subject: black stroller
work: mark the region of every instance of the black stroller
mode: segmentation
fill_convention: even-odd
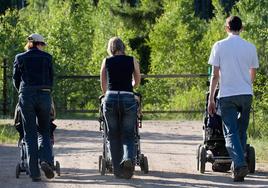
[[[221,117],[218,112],[212,116],[209,115],[207,111],[209,93],[207,93],[206,106],[204,118],[203,135],[203,144],[199,144],[197,148],[197,170],[201,173],[205,173],[205,168],[206,162],[212,163],[212,170],[219,172],[226,172],[230,170],[232,161],[225,146],[225,141],[223,133],[222,121]],[[247,144],[245,156],[247,161],[248,167],[250,173],[255,173],[255,151],[253,147]],[[215,98],[216,106],[218,110],[218,101],[216,97]],[[215,95],[217,97],[218,90],[217,88]]]
[[[26,152],[26,144],[24,138],[24,132],[22,124],[21,112],[18,103],[15,110],[14,121],[14,125],[19,134],[18,146],[20,149],[20,159],[16,167],[16,178],[19,178],[21,172],[25,172],[27,175],[29,174],[28,169],[27,157]],[[53,122],[55,118],[55,111],[54,104],[52,104],[51,114],[51,118],[50,137],[52,146],[53,148],[54,142],[54,135],[53,133],[57,127]],[[60,164],[57,160],[54,165],[54,153],[53,156],[53,170],[58,174],[56,175],[60,176]]]
[[[103,95],[99,97],[100,106],[99,113],[100,131],[102,132],[103,140],[103,151],[102,155],[99,156],[99,171],[101,175],[105,175],[107,172],[111,173],[113,172],[112,161],[110,150],[109,141],[107,133],[107,126],[104,119],[103,112],[103,103],[104,95]],[[135,126],[135,149],[136,153],[135,158],[135,165],[141,166],[140,167],[142,172],[143,171],[146,175],[149,171],[148,160],[146,156],[145,155],[141,153],[140,140],[139,128],[142,128],[142,122],[141,101],[141,95],[137,93],[135,93],[135,97],[138,105],[137,120],[137,126]]]

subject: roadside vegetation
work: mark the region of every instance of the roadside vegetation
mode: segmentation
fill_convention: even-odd
[[[11,143],[13,144],[17,142],[19,137],[18,134],[18,133],[13,125],[11,125],[11,123],[7,121],[1,120],[0,123],[0,144],[6,143],[11,144]]]
[[[268,157],[267,153],[268,149],[268,138],[266,137],[259,138],[255,138],[249,137],[248,142],[249,143],[254,147],[256,154],[256,158],[257,162],[259,162],[268,163]]]

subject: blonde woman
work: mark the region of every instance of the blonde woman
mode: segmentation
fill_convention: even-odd
[[[108,136],[110,143],[110,147],[112,158],[112,162],[115,176],[119,178],[124,178],[129,179],[133,176],[134,168],[134,155],[135,151],[134,142],[134,129],[136,125],[137,113],[137,106],[133,92],[133,88],[139,85],[141,79],[139,65],[137,61],[134,57],[125,54],[125,46],[122,40],[118,37],[114,37],[109,40],[107,51],[110,57],[104,59],[102,64],[100,73],[101,79],[101,86],[103,94],[105,94],[104,105],[104,115],[108,131]]]

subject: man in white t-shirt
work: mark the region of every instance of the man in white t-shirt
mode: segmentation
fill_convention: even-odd
[[[215,91],[218,83],[219,83],[219,93],[218,95],[222,119],[223,120],[225,141],[228,152],[232,160],[233,173],[232,173],[234,181],[243,181],[248,172],[248,169],[244,154],[246,150],[247,131],[249,120],[253,92],[252,85],[256,75],[256,70],[259,66],[257,54],[255,46],[241,38],[239,35],[242,29],[242,22],[240,18],[236,16],[231,16],[226,19],[226,32],[230,35],[226,38],[215,43],[212,49],[208,63],[212,66],[212,74],[210,88],[210,92],[208,104],[208,113],[212,115],[216,112],[216,108],[214,100]],[[240,113],[240,117],[238,121],[238,113]]]

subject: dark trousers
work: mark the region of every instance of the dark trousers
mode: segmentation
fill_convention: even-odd
[[[104,105],[104,114],[106,123],[108,126],[108,136],[110,143],[110,147],[114,172],[115,175],[119,174],[121,170],[120,164],[125,161],[129,159],[133,161],[134,159],[135,147],[134,149],[135,135],[135,128],[137,121],[137,104],[133,94],[106,94]]]
[[[246,152],[247,134],[247,130],[249,123],[249,119],[252,100],[252,95],[240,95],[238,96],[232,96],[228,97],[220,98],[220,106],[222,118],[224,126],[224,134],[226,143],[226,147],[230,156],[233,160],[234,168],[237,168],[246,165],[244,154]]]
[[[22,120],[24,131],[25,136],[24,136],[26,144],[27,158],[29,169],[30,176],[34,178],[40,176],[40,172],[38,162],[44,161],[48,162],[48,163],[52,164],[53,160],[52,153],[52,148],[50,140],[50,121],[51,99],[50,92],[37,90],[27,90],[20,93],[19,98],[19,103],[21,110],[22,116]]]

